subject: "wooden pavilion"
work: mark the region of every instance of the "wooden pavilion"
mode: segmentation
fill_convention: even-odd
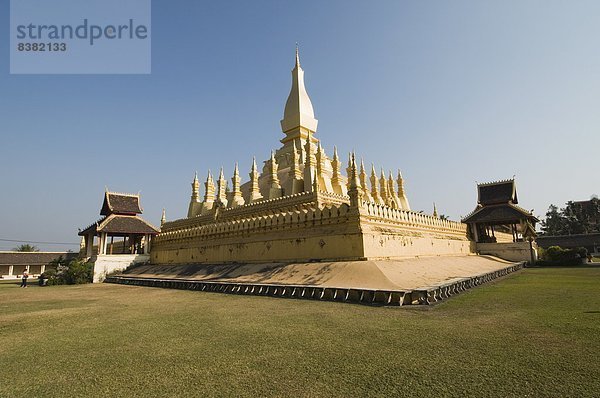
[[[142,212],[139,194],[127,194],[110,192],[106,190],[100,214],[103,218],[77,233],[84,238],[84,255],[89,258],[95,255],[118,254],[148,254],[152,238],[160,231],[139,216]],[[122,239],[121,248],[115,248],[114,238]],[[97,238],[97,244],[94,246],[94,238]]]
[[[518,242],[531,241],[536,238],[535,225],[539,220],[530,212],[518,206],[518,200],[515,179],[478,184],[478,203],[474,211],[461,221],[468,224],[471,235],[475,242],[482,243],[498,243],[497,231],[504,237],[507,233],[512,235],[512,242]]]

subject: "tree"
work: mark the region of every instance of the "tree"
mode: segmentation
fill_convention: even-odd
[[[566,229],[565,227],[566,223],[558,207],[552,204],[551,204],[546,214],[546,218],[541,222],[541,228],[542,232],[546,235],[563,235]]]
[[[36,246],[29,244],[22,244],[13,249],[13,251],[22,252],[39,252],[39,250]]]
[[[545,218],[541,224],[542,232],[546,235],[561,235],[582,234],[595,233],[600,232],[600,200],[593,196],[591,200],[582,202],[575,202],[571,201],[567,202],[565,207],[559,210],[557,206],[551,204]]]
[[[93,263],[87,263],[82,259],[72,259],[67,261],[61,255],[59,258],[52,261],[48,264],[49,266],[42,276],[42,279],[47,279],[47,285],[76,284],[91,283],[93,278]]]

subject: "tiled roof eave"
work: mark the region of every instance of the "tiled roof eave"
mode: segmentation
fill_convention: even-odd
[[[111,214],[98,226],[97,231],[100,232],[105,232],[114,234],[118,233],[129,234],[127,233],[142,234],[158,234],[159,230],[147,221],[136,215],[131,216],[129,215],[125,215]],[[137,226],[133,226],[133,228],[125,227],[117,231],[113,230],[109,230],[111,222],[118,219],[125,220],[135,220],[135,222],[141,224],[147,228],[143,229],[145,230],[139,229],[139,225]]]
[[[532,214],[532,213],[521,207],[513,203],[511,203],[507,204],[524,215],[530,220],[535,220],[535,222],[539,222],[539,219]]]
[[[96,233],[99,224],[100,224],[108,217],[103,217],[98,220],[87,227],[81,230],[78,234],[80,236],[84,236],[92,232]]]
[[[469,223],[478,222],[478,215],[483,212],[487,211],[491,208],[505,208],[507,207],[517,212],[522,217],[516,218],[495,218],[487,219],[481,222],[492,223],[496,223],[509,222],[514,221],[520,219],[526,219],[529,221],[539,221],[536,217],[526,210],[514,204],[510,203],[505,203],[501,204],[497,204],[484,206],[476,208],[473,212],[468,215],[461,220],[464,223]],[[484,217],[488,215],[486,214]]]

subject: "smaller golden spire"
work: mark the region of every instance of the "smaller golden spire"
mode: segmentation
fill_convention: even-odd
[[[404,181],[401,173],[399,169],[398,171],[397,181],[398,187],[398,195],[402,209],[406,210],[410,210],[410,206],[404,190]]]
[[[215,186],[214,182],[213,177],[210,170],[209,169],[205,185],[205,191],[204,202],[206,203],[210,203],[214,202],[215,194]]]
[[[370,178],[371,186],[371,195],[374,203],[379,204],[384,204],[380,194],[379,187],[379,182],[374,164],[372,162],[371,174]]]
[[[257,170],[256,160],[253,156],[253,162],[251,172],[249,173],[251,186],[250,190],[249,203],[251,203],[262,199],[263,198],[260,192],[259,185],[259,174]]]
[[[368,187],[368,181],[366,172],[363,159],[361,158],[360,162],[360,166],[359,177],[362,190],[363,200],[368,201],[368,202],[372,201],[372,197]]]
[[[380,175],[379,179],[380,185],[380,195],[384,204],[389,206],[390,204],[389,189],[387,181],[383,167],[381,167]]]
[[[199,201],[199,184],[197,171],[196,170],[194,177],[192,184],[191,182],[192,190],[192,201]]]
[[[232,191],[229,192],[228,199],[228,207],[235,207],[240,206],[245,204],[240,188],[240,180],[238,163],[235,162],[233,177],[231,178],[232,184]]]
[[[226,207],[228,203],[227,196],[227,181],[224,176],[223,166],[221,166],[219,177],[217,183],[218,188],[217,191],[217,198],[220,204]]]
[[[331,160],[332,172],[332,176],[331,180],[333,191],[337,194],[343,195],[347,194],[347,187],[343,184],[340,170],[341,168],[341,163],[339,160],[338,154],[336,146],[334,146],[333,155],[333,159]]]
[[[360,183],[359,179],[359,175],[356,162],[356,158],[354,152],[351,155],[350,165],[349,180],[348,194],[350,198],[350,206],[355,209],[358,208],[362,200],[362,195]]]

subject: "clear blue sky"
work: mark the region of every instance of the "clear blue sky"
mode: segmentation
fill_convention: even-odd
[[[194,170],[204,176],[208,167],[215,171],[223,164],[229,178],[235,161],[239,161],[245,178],[253,155],[264,160],[282,137],[279,124],[289,89],[295,42],[299,42],[307,86],[319,123],[318,136],[330,154],[334,143],[343,154],[353,149],[368,162],[390,169],[402,168],[412,208],[431,212],[435,200],[439,211],[456,219],[474,209],[477,183],[517,176],[520,204],[542,216],[549,205],[600,194],[598,155],[600,148],[600,1],[378,1],[374,2],[326,1],[212,1],[154,0],[152,6],[152,75],[9,75],[8,27],[0,31],[0,238],[78,243],[77,230],[97,220],[105,185],[116,191],[141,192],[145,218],[158,225],[163,206],[169,219],[185,217]],[[1,1],[0,13],[1,26],[8,26],[8,1]],[[72,246],[37,245],[43,249],[78,249]],[[0,242],[0,249],[10,249],[15,244]]]

